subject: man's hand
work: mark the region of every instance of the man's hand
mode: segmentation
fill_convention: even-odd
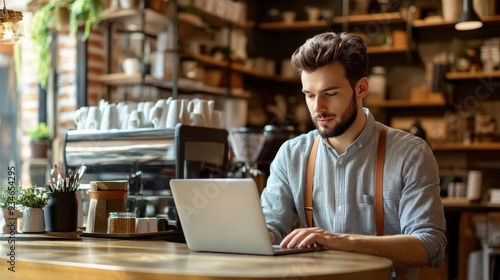
[[[309,248],[317,246],[327,247],[332,250],[334,245],[334,239],[338,237],[338,235],[326,231],[320,228],[300,228],[294,230],[288,235],[284,238],[280,245],[281,247],[294,248],[296,247],[301,248]]]
[[[292,248],[297,247],[302,248],[318,246],[334,250],[358,253],[366,254],[384,257],[392,260],[395,266],[404,268],[413,267],[425,266],[429,264],[429,259],[425,248],[421,240],[413,236],[400,234],[398,235],[378,236],[374,236],[351,234],[337,234],[326,231],[320,228],[300,228],[294,230],[284,238],[280,245],[282,247]]]

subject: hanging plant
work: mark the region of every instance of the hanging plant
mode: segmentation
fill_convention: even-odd
[[[84,34],[81,40],[85,41],[89,37],[91,29],[98,24],[101,20],[101,16],[103,8],[103,4],[101,0],[73,0],[71,5],[70,12],[70,33],[75,36],[80,25],[84,26]]]
[[[82,40],[88,39],[92,27],[96,26],[100,21],[103,8],[102,0],[56,0],[48,3],[42,6],[33,16],[33,23],[31,27],[31,38],[36,46],[39,60],[38,76],[39,82],[42,88],[46,88],[51,68],[50,46],[51,40],[50,32],[53,30],[61,31],[63,18],[61,16],[62,9],[69,9],[69,28],[71,36],[76,36],[79,26],[84,26],[84,33]]]
[[[39,63],[38,72],[38,76],[39,82],[42,88],[46,88],[50,71],[50,47],[51,37],[49,34],[53,24],[53,15],[59,2],[50,2],[42,7],[41,9],[34,14],[33,19],[33,23],[31,27],[31,32],[30,36],[36,47],[36,51],[38,54]]]

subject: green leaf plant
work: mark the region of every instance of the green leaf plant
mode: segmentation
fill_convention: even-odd
[[[101,16],[103,8],[102,0],[53,0],[40,8],[33,16],[33,22],[31,26],[31,38],[35,45],[39,60],[38,75],[39,82],[42,88],[46,89],[51,68],[50,46],[52,38],[51,34],[52,30],[60,31],[62,28],[62,9],[69,9],[69,25],[70,35],[76,36],[79,27],[83,25],[84,31],[82,38],[83,41],[87,40],[90,35],[91,29],[101,21]]]

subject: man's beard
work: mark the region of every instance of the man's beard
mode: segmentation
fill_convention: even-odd
[[[317,123],[316,118],[323,118],[334,117],[336,114],[325,114],[319,113],[314,115],[312,119],[321,137],[326,138],[336,137],[342,135],[354,122],[356,118],[358,111],[355,95],[353,93],[353,97],[349,105],[345,110],[341,118],[339,123],[338,123],[332,128],[325,127],[321,130]]]

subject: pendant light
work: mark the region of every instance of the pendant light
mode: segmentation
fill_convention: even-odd
[[[0,44],[6,44],[8,45],[16,43],[23,35],[23,27],[21,22],[23,18],[22,13],[17,11],[9,10],[6,7],[5,0],[3,0],[3,5],[4,3],[3,9],[0,9]]]
[[[483,26],[483,24],[481,20],[475,11],[473,7],[473,0],[463,0],[463,10],[461,15],[458,20],[458,21],[455,25],[455,29],[458,30],[470,30],[477,29]]]

